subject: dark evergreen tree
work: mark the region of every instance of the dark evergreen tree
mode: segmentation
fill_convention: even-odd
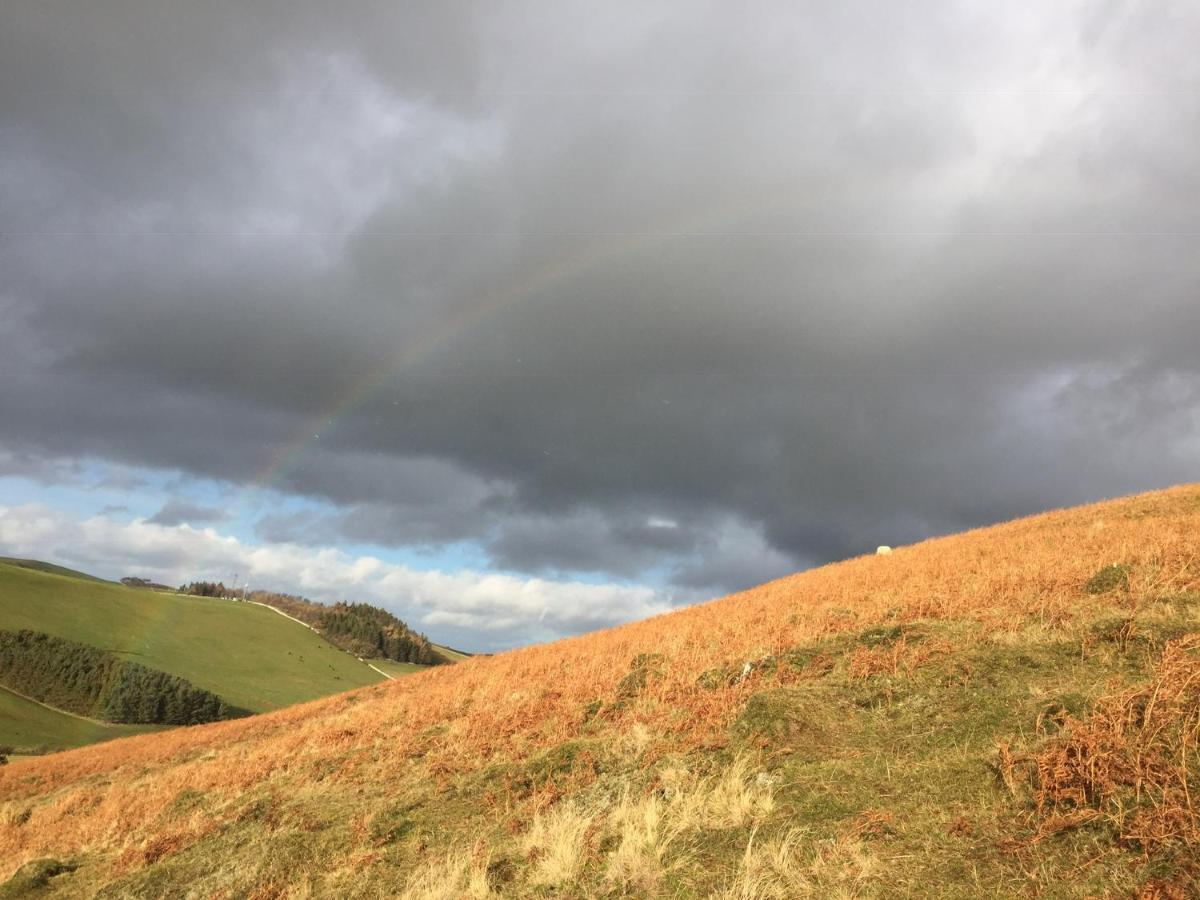
[[[23,631],[0,631],[0,683],[20,694],[51,706],[81,715],[121,723],[189,725],[229,718],[245,713],[227,705],[221,698],[178,677],[125,660],[110,652],[37,632]]]

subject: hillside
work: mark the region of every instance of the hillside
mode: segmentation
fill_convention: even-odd
[[[247,599],[275,608],[315,629],[336,646],[360,658],[380,659],[422,666],[442,664],[450,660],[442,653],[437,651],[425,636],[416,632],[390,612],[370,604],[340,602],[329,605],[298,596],[269,591],[253,591]],[[201,583],[201,588],[210,589],[222,586]],[[180,589],[193,593],[195,584]],[[219,596],[225,591],[205,591],[210,594]]]
[[[445,646],[436,644],[432,644],[433,651],[443,659],[448,662],[458,662],[470,658],[473,654],[458,650]]]
[[[13,558],[9,557],[0,557],[0,564],[8,565],[40,572],[107,584],[113,583],[92,575],[76,570],[39,560]]]
[[[261,716],[128,739],[0,767],[0,872],[12,896],[40,887],[44,896],[103,896],[709,897],[945,896],[1196,897],[1200,823],[1192,796],[1200,770],[1200,488],[1188,486],[1034,517],[806,571],[721,600],[601,633],[461,663]]]
[[[261,606],[156,592],[0,563],[0,631],[31,630],[97,648],[149,668],[182,678],[242,709],[260,712],[379,682],[382,677],[366,665],[334,647],[307,628]],[[115,733],[110,729],[81,729],[70,721],[48,730],[42,725],[31,731],[17,714],[18,703],[10,699],[0,720],[0,745],[29,746],[63,746]],[[35,731],[75,737],[60,741],[27,742]],[[45,720],[48,709],[34,714]]]
[[[0,746],[19,748],[61,748],[72,747],[155,730],[155,726],[103,723],[48,708],[0,687]]]

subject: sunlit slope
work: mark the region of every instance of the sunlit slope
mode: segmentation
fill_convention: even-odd
[[[0,630],[30,629],[116,652],[145,666],[176,675],[214,693],[235,706],[254,711],[269,710],[377,682],[382,677],[360,661],[334,647],[307,628],[261,606],[131,588],[0,564]]]
[[[1200,829],[1178,777],[1200,769],[1192,726],[1200,688],[1200,486],[1188,486],[1026,519],[801,573],[712,603],[596,634],[457,664],[254,718],[126,739],[0,768],[0,878],[39,857],[59,862],[17,872],[11,891],[40,883],[48,895],[384,896],[748,897],[901,896],[1191,896]]]
[[[434,644],[433,649],[446,660],[450,662],[458,662],[470,658],[470,654],[450,648],[445,646]]]

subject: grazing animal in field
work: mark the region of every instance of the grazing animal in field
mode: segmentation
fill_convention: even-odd
[[[882,545],[878,547],[877,546],[876,555],[889,555],[893,552],[891,547],[886,545]]]

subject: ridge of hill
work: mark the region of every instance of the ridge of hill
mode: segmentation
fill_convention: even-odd
[[[83,572],[40,560],[6,557],[0,557],[0,564],[4,564],[55,575],[108,584],[114,583]]]
[[[591,635],[485,657],[261,716],[129,739],[0,767],[0,873],[13,893],[38,885],[47,895],[159,896],[187,891],[218,896],[580,897],[1087,896],[1197,896],[1200,823],[1191,797],[1200,774],[1200,486],[1192,485],[1041,515],[810,570],[723,599]]]

